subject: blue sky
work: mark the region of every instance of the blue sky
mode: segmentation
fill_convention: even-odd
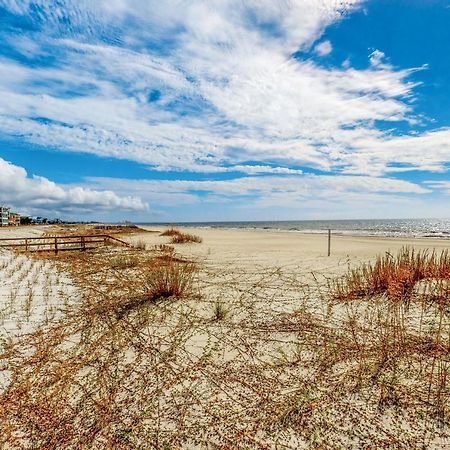
[[[268,0],[99,0],[95,2],[84,0],[0,0],[0,203],[6,203],[24,213],[88,220],[178,221],[267,220],[428,217],[450,217],[450,26],[450,1]]]

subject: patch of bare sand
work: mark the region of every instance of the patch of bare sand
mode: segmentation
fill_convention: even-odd
[[[331,248],[331,256],[327,257],[327,234],[310,234],[298,232],[284,232],[268,230],[244,230],[180,227],[181,230],[197,235],[203,239],[202,243],[180,244],[173,244],[176,251],[184,256],[203,263],[207,266],[222,269],[229,268],[251,272],[277,267],[286,272],[311,275],[311,272],[328,276],[342,274],[347,268],[373,259],[378,255],[387,252],[395,253],[404,246],[414,246],[417,250],[424,249],[437,250],[450,249],[450,240],[405,238],[367,237],[332,235]],[[143,227],[143,229],[154,233],[137,233],[132,236],[125,236],[124,239],[133,244],[144,243],[150,248],[155,245],[170,244],[170,237],[161,236],[157,231],[165,231],[164,227]]]
[[[50,230],[53,229],[51,225],[38,225],[36,226],[30,226],[8,227],[0,227],[0,239],[9,238],[24,238],[39,237]]]

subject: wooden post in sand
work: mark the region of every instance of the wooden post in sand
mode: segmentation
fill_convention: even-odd
[[[55,237],[54,240],[55,251],[55,255],[58,254],[58,246],[57,237]]]
[[[331,229],[328,229],[328,256],[330,256],[331,252]]]

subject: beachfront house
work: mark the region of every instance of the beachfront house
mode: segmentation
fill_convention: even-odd
[[[20,214],[14,212],[10,212],[9,215],[9,226],[19,226],[20,224]]]
[[[8,226],[9,224],[9,220],[10,208],[4,206],[0,206],[0,226]]]

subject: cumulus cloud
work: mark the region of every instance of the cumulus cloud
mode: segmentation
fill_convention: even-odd
[[[63,214],[77,212],[98,212],[118,209],[123,210],[138,211],[147,209],[146,204],[137,196],[119,196],[110,190],[96,190],[79,186],[64,186],[53,182],[44,177],[34,175],[29,177],[25,169],[0,158],[0,199],[6,204],[12,205],[22,211],[37,212],[42,211],[46,212],[51,211],[57,214]]]
[[[316,53],[320,56],[325,56],[331,53],[332,51],[332,45],[330,41],[328,40],[324,41],[323,41],[316,45],[314,49]]]

